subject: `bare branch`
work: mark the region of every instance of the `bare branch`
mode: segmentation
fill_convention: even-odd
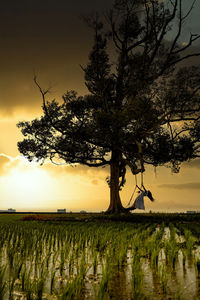
[[[37,76],[35,74],[34,76],[34,81],[37,87],[38,87],[40,92],[42,96],[43,102],[43,107],[45,111],[46,113],[47,111],[46,102],[45,95],[49,93],[50,89],[44,90],[42,89],[37,80]]]
[[[162,30],[155,46],[154,50],[152,54],[149,62],[149,67],[153,62],[155,57],[165,36],[167,27],[175,17],[176,15],[177,8],[178,2],[178,0],[175,1],[175,2],[173,11],[170,17],[169,18],[165,18],[165,23],[162,28]]]
[[[40,92],[42,96],[43,102],[43,109],[49,121],[53,128],[62,134],[63,134],[63,131],[58,128],[55,123],[54,121],[53,123],[51,116],[49,115],[46,103],[46,100],[45,95],[49,93],[50,89],[44,90],[42,89],[37,80],[37,78],[35,74],[34,77],[34,81],[36,85],[39,89]]]
[[[192,34],[190,35],[190,39],[188,43],[183,47],[177,50],[172,52],[171,54],[180,54],[178,53],[182,52],[191,46],[193,42],[199,39],[200,37],[200,35]]]
[[[115,27],[115,22],[113,18],[113,12],[111,9],[110,11],[106,18],[107,19],[109,24],[110,24],[112,32],[112,35],[113,41],[116,47],[120,50],[121,50],[120,44],[121,46],[123,42],[122,41],[119,36]]]
[[[81,161],[78,162],[89,167],[98,167],[108,165],[109,163],[110,162],[106,161],[99,163],[91,163],[79,160]]]
[[[180,1],[179,4],[179,20],[178,31],[174,39],[170,50],[168,55],[167,60],[168,60],[171,55],[172,52],[175,47],[178,40],[181,34],[182,28],[182,1]]]
[[[193,9],[196,2],[196,0],[194,0],[191,6],[188,11],[182,19],[184,21],[190,14]]]
[[[189,58],[194,57],[200,56],[200,52],[198,53],[189,54],[178,59],[169,64],[169,66],[172,66],[184,60]]]
[[[172,119],[171,118],[170,123],[174,122],[187,121],[196,121],[200,119],[200,117],[194,118],[196,117],[184,117],[186,118],[182,117],[180,118]]]
[[[185,129],[183,129],[178,132],[174,135],[174,139],[175,139],[182,134],[182,133],[187,132],[191,129],[189,128]]]

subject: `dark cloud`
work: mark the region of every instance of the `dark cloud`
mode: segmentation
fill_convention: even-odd
[[[85,12],[89,10],[98,10],[107,7],[111,6],[109,5],[114,1],[110,0],[83,0],[85,1],[79,0],[68,1],[64,0],[28,0],[30,1],[25,0],[21,0],[16,2],[15,0],[8,0],[1,3],[1,13],[8,13],[13,12],[23,14],[21,13],[32,11],[36,12],[41,11],[51,11],[66,10],[74,12]]]
[[[170,189],[183,190],[200,190],[200,182],[191,182],[191,183],[175,184],[163,184],[157,186],[160,188]]]
[[[34,73],[38,74],[39,81],[44,89],[53,85],[51,98],[60,97],[66,90],[75,89],[80,92],[85,88],[83,74],[79,64],[86,64],[89,50],[90,50],[92,39],[90,31],[80,18],[76,15],[72,15],[64,12],[54,13],[40,13],[36,14],[32,13],[21,17],[15,16],[12,20],[5,18],[0,19],[0,41],[1,45],[0,54],[1,58],[0,81],[0,109],[4,111],[8,114],[15,110],[16,107],[30,110],[41,107],[41,98],[39,93],[33,82]]]
[[[87,91],[84,84],[84,74],[79,65],[86,65],[88,58],[88,54],[91,49],[93,34],[80,17],[81,15],[96,11],[107,9],[114,0],[103,0],[99,1],[89,0],[76,0],[72,1],[60,0],[38,0],[22,1],[8,0],[1,3],[0,22],[0,41],[1,45],[0,50],[1,63],[0,74],[0,111],[8,115],[13,113],[18,108],[23,108],[28,112],[39,110],[41,105],[41,98],[39,93],[33,82],[34,73],[38,74],[38,78],[42,87],[46,88],[52,86],[52,91],[51,98],[60,98],[67,90],[74,89],[83,94]],[[187,62],[195,64],[199,62],[199,58],[195,58]],[[192,51],[194,52],[200,49],[194,47]]]

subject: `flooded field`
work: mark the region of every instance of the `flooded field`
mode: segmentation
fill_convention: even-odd
[[[199,237],[200,229],[199,224],[171,223],[147,223],[107,222],[93,221],[85,222],[52,222],[24,221],[18,220],[14,222],[0,222],[0,299],[107,299],[200,299],[200,258]]]

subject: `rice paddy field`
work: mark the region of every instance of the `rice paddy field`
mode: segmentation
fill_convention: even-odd
[[[153,214],[148,216],[134,214],[128,217],[121,218],[86,214],[82,215],[74,214],[68,216],[50,215],[38,215],[0,214],[0,299],[53,299],[75,299],[79,300],[86,299],[97,300],[123,299],[200,299],[200,215],[184,216]]]

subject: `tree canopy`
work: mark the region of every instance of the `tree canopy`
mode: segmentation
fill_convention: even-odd
[[[31,161],[35,159],[43,163],[47,158],[56,163],[61,160],[68,164],[74,164],[78,163],[92,167],[110,166],[110,177],[108,181],[110,189],[110,204],[107,212],[119,212],[124,210],[118,193],[125,183],[125,176],[127,167],[131,168],[133,174],[145,171],[145,164],[157,166],[170,165],[173,171],[178,172],[181,162],[200,157],[200,66],[181,67],[182,63],[192,57],[200,55],[189,50],[194,42],[200,38],[198,34],[191,33],[188,42],[182,43],[181,37],[184,23],[193,8],[194,2],[188,12],[183,13],[182,6],[182,0],[171,0],[163,2],[156,0],[116,0],[111,10],[102,16],[97,14],[86,19],[89,26],[94,30],[94,42],[87,65],[83,67],[88,94],[80,96],[74,91],[67,91],[63,96],[63,103],[45,100],[49,91],[41,88],[36,77],[34,78],[43,98],[43,113],[41,117],[28,122],[19,122],[18,126],[25,137],[23,141],[18,142],[19,151]],[[169,32],[173,38],[168,39]],[[178,26],[174,27],[175,21]]]

